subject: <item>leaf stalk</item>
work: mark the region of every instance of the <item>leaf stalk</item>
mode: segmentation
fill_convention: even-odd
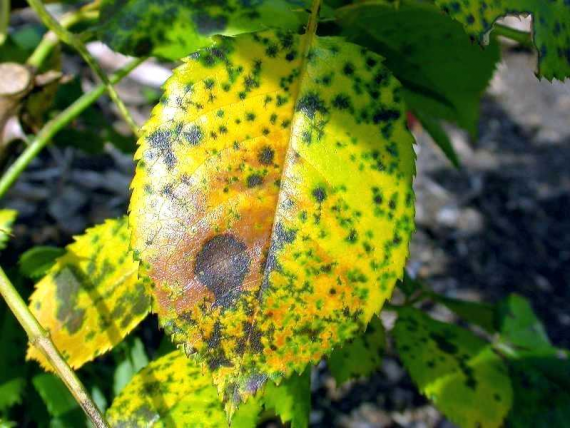
[[[49,334],[39,323],[30,310],[1,267],[0,268],[0,292],[8,306],[28,335],[29,340],[32,345],[39,349],[49,362],[54,370],[67,387],[76,400],[89,418],[97,428],[108,428],[108,425],[104,417],[87,392],[85,388],[77,376],[64,359],[50,338]]]
[[[534,48],[534,45],[531,34],[527,32],[518,30],[501,24],[495,24],[493,29],[493,33],[497,36],[501,36],[516,42],[522,46],[530,49]]]

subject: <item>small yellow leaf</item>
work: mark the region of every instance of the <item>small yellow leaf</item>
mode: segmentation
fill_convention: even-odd
[[[53,341],[71,367],[76,368],[109,350],[121,341],[147,315],[150,305],[148,290],[148,278],[139,276],[138,270],[139,264],[134,260],[129,248],[129,231],[126,217],[116,220],[108,220],[103,224],[87,230],[85,234],[75,238],[75,242],[68,246],[64,255],[58,259],[48,273],[37,285],[30,299],[30,309],[42,326],[50,332]],[[36,348],[29,347],[27,357],[39,361],[43,367],[49,369],[49,364]]]
[[[17,216],[17,211],[9,209],[2,209],[0,212],[0,251],[6,247],[10,234],[11,234],[12,226]]]
[[[107,413],[107,418],[112,427],[188,427],[229,427],[224,411],[209,373],[202,370],[196,362],[186,357],[183,352],[176,350],[154,361],[137,374],[113,402]],[[261,406],[252,400],[249,409],[243,409],[236,415],[232,428],[254,427]]]
[[[401,278],[413,227],[414,199],[411,185],[414,168],[413,139],[406,127],[401,87],[376,54],[337,39],[268,31],[219,40],[215,46],[192,55],[167,83],[164,96],[146,125],[136,157],[138,161],[130,209],[133,247],[149,267],[159,320],[176,342],[197,353],[199,360],[209,367],[229,409],[262,386],[268,378],[274,380],[303,370],[308,363],[317,361],[331,349],[362,331],[392,292],[396,279]]]

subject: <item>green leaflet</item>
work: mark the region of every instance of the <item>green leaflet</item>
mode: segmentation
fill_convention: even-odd
[[[309,418],[311,407],[311,394],[310,381],[311,367],[309,366],[303,373],[299,375],[295,373],[289,378],[283,381],[278,386],[273,383],[268,383],[262,393],[261,397],[256,397],[256,400],[263,405],[266,410],[272,411],[279,416],[283,424],[290,423],[291,428],[303,428],[309,426]]]
[[[443,120],[455,122],[474,136],[477,130],[480,98],[490,79],[500,58],[498,44],[493,40],[488,48],[484,50],[471,43],[460,25],[442,14],[438,8],[429,3],[416,0],[403,0],[396,4],[378,0],[359,3],[338,9],[336,13],[343,35],[350,40],[377,52],[386,58],[386,65],[402,83],[406,102],[411,110],[434,121]]]
[[[449,137],[440,122],[431,116],[425,111],[415,109],[414,113],[424,129],[429,133],[433,140],[440,148],[448,159],[456,168],[460,169],[460,161]]]
[[[49,414],[55,417],[59,417],[80,407],[65,385],[57,376],[49,373],[43,373],[38,375],[37,375],[32,379],[32,383],[47,407]]]
[[[138,272],[139,264],[135,262],[129,248],[130,234],[125,217],[117,220],[108,220],[103,224],[87,230],[85,234],[75,238],[75,242],[66,247],[66,253],[57,259],[56,263],[37,285],[30,299],[30,309],[39,321],[51,334],[51,338],[71,366],[76,368],[109,350],[123,339],[148,313],[150,306],[150,299],[147,293],[149,277],[140,277]],[[49,368],[47,361],[33,346],[28,348],[28,357],[38,360],[44,368]]]
[[[115,360],[117,361],[114,372],[113,391],[114,395],[118,395],[129,382],[135,374],[147,365],[149,361],[142,342],[139,337],[135,337],[134,339],[125,341],[120,345],[123,349],[123,358]]]
[[[538,75],[550,80],[554,78],[562,80],[570,76],[570,5],[567,0],[435,0],[435,4],[450,15],[450,16],[464,25],[466,32],[476,38],[481,43],[485,43],[488,34],[497,19],[506,15],[516,15],[531,14],[533,18],[533,39],[539,55]]]
[[[0,250],[3,250],[6,246],[9,239],[10,233],[11,235],[12,226],[16,219],[17,215],[17,211],[9,209],[2,209],[0,212]]]
[[[570,374],[570,362],[567,355],[565,360],[555,355],[547,355],[527,353],[522,359],[508,359],[509,370],[514,394],[512,408],[506,423],[506,427],[519,428],[540,428],[567,427],[570,420],[570,382],[568,378]]]
[[[217,427],[229,426],[222,406],[208,370],[202,370],[195,359],[188,358],[183,352],[176,350],[154,361],[136,375],[114,401],[107,413],[107,417],[112,426],[129,426],[178,427]],[[264,394],[251,399],[239,409],[232,419],[231,428],[247,428],[255,426],[262,409],[273,410],[285,422],[291,422],[293,427],[307,426],[310,403],[309,371],[300,376],[296,375],[279,385],[268,384]]]
[[[497,311],[498,325],[501,336],[501,340],[513,348],[515,352],[520,351],[551,351],[555,349],[551,344],[543,325],[534,313],[528,301],[522,297],[515,294],[512,294],[497,305]]]
[[[566,426],[570,418],[570,360],[567,353],[552,346],[543,326],[534,313],[529,302],[521,296],[513,294],[496,305],[499,336],[495,343],[496,348],[504,354],[513,386],[513,406],[507,420],[507,426],[519,428],[534,427],[551,427]]]
[[[450,420],[462,427],[500,427],[511,407],[513,394],[506,366],[486,342],[468,331],[457,326],[439,322],[434,320],[418,310],[409,307],[399,310],[394,332],[398,351],[405,366],[422,393],[426,395]]]
[[[434,293],[432,296],[435,301],[445,306],[449,309],[454,312],[465,321],[477,325],[492,334],[497,330],[496,325],[496,319],[495,308],[491,305],[486,303],[467,301],[445,297]]]
[[[31,279],[37,280],[44,276],[55,263],[58,257],[62,256],[65,252],[65,249],[49,246],[36,246],[27,251],[20,256],[19,263],[20,273],[25,276]]]
[[[0,411],[4,411],[15,405],[21,403],[22,399],[22,395],[25,387],[25,379],[21,377],[17,377],[4,382],[0,383]]]
[[[335,379],[338,385],[340,385],[348,380],[355,378],[368,376],[380,369],[382,362],[382,358],[386,345],[385,331],[380,318],[375,317],[369,324],[365,332],[351,341],[345,343],[339,348],[334,350],[328,358],[328,366],[331,373]]]
[[[152,55],[174,60],[185,56],[212,43],[211,36],[216,34],[230,36],[272,27],[293,30],[300,28],[306,21],[306,15],[303,11],[306,3],[302,0],[260,0],[252,1],[230,0],[211,1],[195,0],[163,0],[159,2],[152,0],[103,0],[100,17],[100,38],[114,49],[125,54],[137,56]]]

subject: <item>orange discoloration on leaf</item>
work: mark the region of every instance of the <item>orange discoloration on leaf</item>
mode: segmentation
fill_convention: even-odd
[[[215,46],[192,55],[167,83],[164,96],[144,130],[136,158],[138,162],[133,188],[130,219],[133,230],[133,247],[148,267],[155,284],[156,312],[174,341],[197,353],[200,360],[209,366],[214,380],[230,407],[254,392],[269,378],[275,380],[299,371],[363,329],[391,293],[396,280],[401,277],[413,224],[414,210],[411,184],[415,166],[412,139],[406,127],[400,85],[384,67],[379,56],[337,39],[311,38],[284,33],[266,32],[220,39]]]

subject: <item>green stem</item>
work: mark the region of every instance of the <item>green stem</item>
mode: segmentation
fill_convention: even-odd
[[[501,24],[495,24],[494,27],[493,32],[495,35],[504,37],[514,41],[518,43],[522,46],[526,48],[534,48],[534,43],[533,43],[531,34],[527,32],[518,30]]]
[[[78,36],[71,33],[64,28],[47,10],[41,0],[28,0],[28,3],[31,7],[38,15],[42,21],[49,29],[55,33],[60,40],[76,49],[96,75],[98,76],[105,85],[110,97],[118,108],[120,113],[131,129],[135,136],[138,136],[138,127],[110,81],[99,65],[89,52]]]
[[[36,136],[30,144],[0,179],[0,199],[6,193],[19,176],[29,164],[50,141],[53,136],[94,102],[104,93],[106,88],[104,84],[100,84],[89,92],[84,94],[57,116],[46,124]],[[139,58],[134,60],[110,78],[111,83],[117,83],[145,60],[145,58]]]
[[[54,370],[64,383],[90,419],[97,428],[106,428],[108,425],[103,416],[72,369],[68,365],[50,338],[49,334],[38,322],[1,267],[0,268],[0,292],[12,312],[27,333],[30,343],[38,349],[46,358],[50,363]]]
[[[7,38],[9,25],[10,13],[10,0],[0,0],[0,46],[2,46]]]
[[[41,41],[26,62],[29,65],[37,69],[39,69],[48,57],[57,44],[58,46],[59,40],[53,31],[48,31],[44,36]],[[67,29],[78,23],[83,21],[96,19],[98,15],[97,11],[86,10],[82,8],[64,15],[61,19],[60,23],[62,27]]]

